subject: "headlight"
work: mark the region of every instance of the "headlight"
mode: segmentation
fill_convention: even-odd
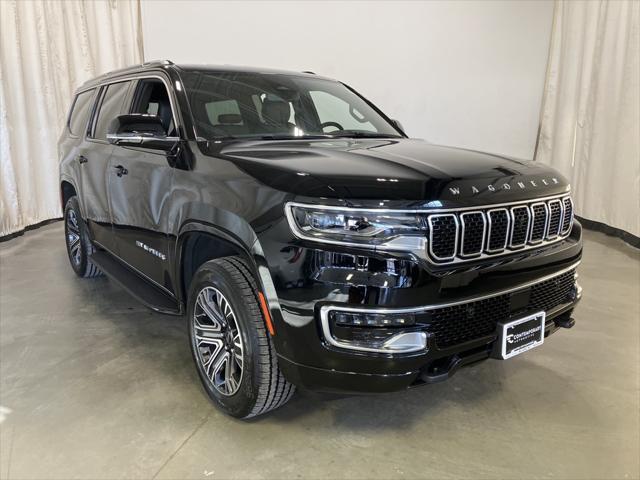
[[[288,203],[285,208],[288,221],[294,234],[300,238],[319,242],[385,250],[403,250],[407,251],[420,250],[424,251],[427,227],[424,217],[417,213],[403,211],[347,208]]]

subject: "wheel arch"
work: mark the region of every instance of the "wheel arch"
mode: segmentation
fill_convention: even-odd
[[[73,184],[69,180],[63,179],[60,184],[60,191],[62,206],[63,211],[65,207],[68,200],[73,196],[77,196],[78,194],[77,190]]]
[[[179,297],[181,301],[186,303],[190,284],[195,273],[201,265],[208,261],[229,256],[238,256],[244,259],[247,263],[258,284],[258,288],[264,293],[270,306],[278,303],[275,297],[275,288],[257,237],[253,236],[253,242],[249,245],[231,233],[222,230],[212,225],[199,222],[188,222],[182,227],[177,239],[175,249],[175,268]]]

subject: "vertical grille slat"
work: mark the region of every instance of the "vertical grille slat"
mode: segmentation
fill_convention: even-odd
[[[460,255],[464,257],[468,257],[480,255],[482,253],[484,246],[486,226],[485,215],[481,212],[466,212],[460,215],[462,231],[461,245],[460,250]]]
[[[573,218],[573,203],[570,197],[564,197],[563,200],[564,213],[561,233],[564,235],[568,234],[571,230]]]
[[[486,250],[490,253],[495,253],[503,251],[507,246],[509,230],[510,230],[510,218],[508,210],[503,208],[501,209],[490,210],[487,214],[489,227],[488,228],[488,237]]]
[[[567,238],[571,230],[574,214],[573,203],[569,195],[542,200],[532,200],[513,205],[507,205],[498,208],[484,207],[446,211],[442,213],[427,214],[426,219],[428,226],[428,257],[440,264],[461,262],[481,258],[493,258],[507,253],[531,249]]]
[[[546,235],[547,225],[547,205],[544,203],[536,203],[531,206],[532,222],[529,243],[539,243],[543,241]]]
[[[457,253],[458,233],[458,222],[457,215],[453,214],[437,214],[432,215],[428,218],[429,232],[429,247],[431,255],[438,260],[446,260],[453,259]]]
[[[560,232],[563,210],[562,202],[559,200],[553,200],[548,203],[549,211],[549,220],[547,238],[551,239],[557,237]]]
[[[531,219],[531,215],[528,207],[526,206],[511,207],[511,222],[512,220],[510,247],[515,248],[519,248],[524,247],[527,241],[529,234]]]

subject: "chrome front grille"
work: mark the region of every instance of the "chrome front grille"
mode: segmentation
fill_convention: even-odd
[[[429,230],[428,239],[428,250],[430,259],[437,263],[444,264],[466,261],[481,258],[488,258],[541,246],[560,240],[569,235],[573,221],[573,204],[569,196],[563,196],[542,201],[538,200],[496,208],[466,209],[452,212],[427,214],[427,222]]]

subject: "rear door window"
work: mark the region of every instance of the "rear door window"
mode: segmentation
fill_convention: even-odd
[[[112,120],[121,113],[123,104],[127,94],[131,81],[124,82],[114,83],[107,86],[102,98],[99,110],[94,124],[93,133],[90,137],[101,140],[106,140],[107,129]]]
[[[78,94],[75,98],[69,117],[68,124],[69,132],[75,136],[83,136],[86,130],[89,114],[93,105],[93,101],[95,92],[95,88]]]

